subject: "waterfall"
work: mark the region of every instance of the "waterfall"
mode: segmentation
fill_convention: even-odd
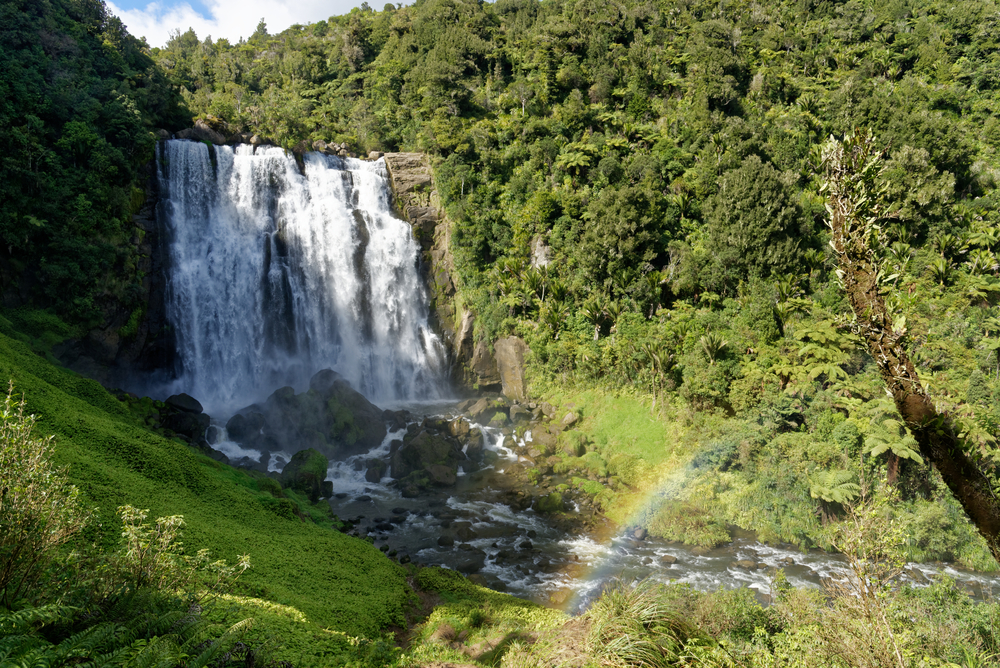
[[[234,410],[260,399],[279,387],[289,384],[301,390],[315,371],[332,367],[372,401],[390,402],[438,397],[444,360],[443,347],[428,325],[428,298],[418,270],[419,248],[408,224],[392,216],[384,161],[370,162],[306,153],[301,174],[293,156],[278,147],[215,146],[184,140],[162,141],[158,168],[169,252],[166,310],[178,346],[177,386],[216,410]]]

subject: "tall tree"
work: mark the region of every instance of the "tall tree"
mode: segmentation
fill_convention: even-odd
[[[967,454],[948,415],[939,413],[919,378],[904,345],[905,319],[890,312],[883,295],[883,255],[879,224],[888,214],[886,185],[883,179],[884,154],[870,132],[857,130],[840,141],[831,138],[824,150],[826,180],[823,187],[832,237],[831,244],[837,257],[840,276],[855,315],[857,328],[878,366],[881,376],[895,403],[897,409],[919,445],[920,453],[937,468],[945,482],[986,541],[994,557],[1000,562],[1000,504],[986,475]]]

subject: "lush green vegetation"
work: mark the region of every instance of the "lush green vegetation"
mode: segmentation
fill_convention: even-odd
[[[859,478],[886,468],[913,513],[914,556],[953,558],[982,567],[993,566],[946,490],[897,428],[872,360],[849,331],[850,308],[838,287],[825,224],[821,146],[829,135],[869,126],[890,150],[884,177],[893,213],[880,227],[890,308],[905,318],[909,349],[941,409],[958,418],[972,456],[994,480],[998,410],[997,214],[996,7],[992,2],[963,3],[960,9],[934,1],[873,3],[621,3],[502,1],[490,4],[434,0],[380,12],[365,10],[269,36],[264,25],[246,43],[200,41],[189,31],[155,54],[195,114],[213,115],[232,130],[258,132],[288,146],[315,139],[345,141],[358,150],[420,149],[435,154],[437,183],[450,216],[461,300],[477,314],[476,335],[489,341],[514,332],[527,340],[533,350],[536,393],[568,385],[595,387],[656,401],[664,419],[713,423],[711,440],[702,437],[689,454],[704,473],[698,488],[712,490],[704,531],[678,528],[679,511],[654,522],[666,534],[722,541],[728,522],[757,529],[765,539],[824,545],[823,528],[856,493]],[[532,267],[532,247],[548,245],[552,264]],[[645,463],[653,466],[668,453],[644,441]]]
[[[920,373],[941,409],[960,425],[964,447],[996,486],[1000,388],[999,234],[998,7],[988,0],[949,5],[938,0],[758,3],[426,0],[407,7],[367,8],[271,36],[264,25],[238,45],[180,33],[163,49],[146,49],[96,0],[50,0],[0,4],[0,105],[1,279],[6,300],[54,309],[65,318],[25,308],[0,320],[0,374],[25,393],[40,434],[55,436],[54,454],[94,517],[67,543],[113,565],[122,550],[118,507],[150,508],[151,517],[185,516],[187,544],[230,561],[249,553],[253,566],[215,606],[177,626],[186,599],[162,587],[137,587],[126,601],[90,596],[103,626],[80,637],[80,618],[51,607],[70,567],[60,546],[32,577],[49,584],[5,602],[0,627],[21,649],[79,658],[81,646],[105,653],[170,632],[172,644],[159,646],[168,662],[196,647],[235,648],[237,623],[253,616],[264,630],[253,645],[300,665],[463,660],[470,640],[489,644],[478,659],[518,666],[561,661],[560,617],[432,570],[410,574],[443,600],[406,655],[380,636],[389,624],[403,624],[412,597],[403,571],[367,544],[333,532],[331,519],[294,492],[277,498],[274,483],[224,467],[149,429],[149,402],[121,402],[97,385],[50,364],[52,345],[77,336],[112,309],[141,315],[141,233],[130,220],[145,201],[142,185],[157,126],[176,129],[201,116],[226,133],[253,132],[291,148],[316,140],[346,142],[355,150],[421,150],[433,155],[438,189],[449,214],[460,302],[475,313],[478,340],[516,334],[530,343],[533,393],[577,402],[592,448],[558,465],[620,522],[640,522],[659,534],[703,546],[724,542],[733,523],[768,540],[878,553],[887,570],[857,574],[880,584],[900,555],[996,568],[983,542],[901,425],[869,355],[859,349],[827,242],[820,147],[827,137],[870,126],[889,151],[885,180],[893,213],[878,225],[885,292]],[[994,605],[974,606],[947,582],[919,592],[881,589],[828,598],[784,590],[777,581],[776,606],[763,610],[743,592],[703,595],[676,588],[615,591],[593,610],[582,633],[587,661],[613,665],[697,663],[711,665],[979,665],[997,654]],[[874,546],[850,532],[873,517],[883,522]],[[538,246],[548,247],[549,265],[531,264]],[[875,658],[852,655],[859,647],[888,652]]]
[[[5,204],[0,215],[2,247],[2,284],[5,300],[50,306],[78,322],[100,321],[108,307],[120,304],[132,311],[141,299],[138,247],[142,233],[131,220],[145,200],[143,165],[151,159],[155,138],[151,131],[156,126],[176,127],[188,121],[179,108],[179,97],[144,48],[98,0],[53,0],[39,3],[26,0],[0,4],[0,124],[0,196]]]
[[[109,394],[100,385],[49,363],[18,341],[0,333],[0,375],[11,379],[17,391],[25,393],[28,411],[37,415],[36,433],[53,436],[52,456],[79,493],[77,504],[92,514],[73,546],[79,550],[116,551],[123,528],[116,509],[127,504],[148,510],[151,517],[183,516],[186,526],[184,544],[188,555],[205,548],[214,556],[234,562],[239,554],[248,554],[253,565],[240,579],[235,591],[238,604],[252,611],[257,605],[280,619],[285,605],[300,621],[283,625],[296,632],[286,638],[295,650],[295,665],[330,665],[318,657],[344,654],[347,660],[356,655],[350,637],[378,638],[387,625],[401,623],[411,595],[402,569],[365,541],[354,539],[300,517],[310,515],[307,499],[274,498],[271,485],[203,456],[179,441],[167,440],[142,424],[141,401],[138,410]],[[43,574],[43,585],[17,592],[16,600],[6,602],[14,608],[57,603],[67,581],[66,564],[57,564]],[[53,625],[68,633],[78,631],[60,613],[25,622],[31,625]],[[162,615],[176,608],[159,601],[154,607]],[[122,609],[114,608],[115,621],[129,619]],[[328,638],[313,647],[309,637]],[[10,321],[2,320],[0,326],[10,332]],[[224,616],[219,623],[242,620]],[[322,629],[338,631],[331,637]]]

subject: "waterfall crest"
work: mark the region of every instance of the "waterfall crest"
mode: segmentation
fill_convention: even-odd
[[[236,409],[261,399],[278,387],[291,385],[303,390],[313,372],[333,367],[372,401],[391,402],[439,397],[443,374],[444,349],[428,325],[428,298],[418,270],[419,249],[408,224],[392,216],[384,161],[371,162],[307,153],[302,174],[292,156],[279,147],[215,146],[213,159],[206,144],[182,140],[162,141],[158,166],[169,251],[166,311],[177,341],[179,386],[215,410]]]

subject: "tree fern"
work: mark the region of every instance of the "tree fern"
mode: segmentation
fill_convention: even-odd
[[[855,481],[855,476],[853,472],[839,469],[817,471],[810,475],[810,497],[829,503],[837,503],[842,504],[850,502],[860,494],[860,487]]]
[[[899,458],[912,460],[923,465],[923,460],[918,451],[919,445],[906,429],[902,422],[893,418],[888,418],[878,422],[873,421],[871,433],[866,437],[864,442],[866,451],[873,456],[878,456],[890,451]]]

